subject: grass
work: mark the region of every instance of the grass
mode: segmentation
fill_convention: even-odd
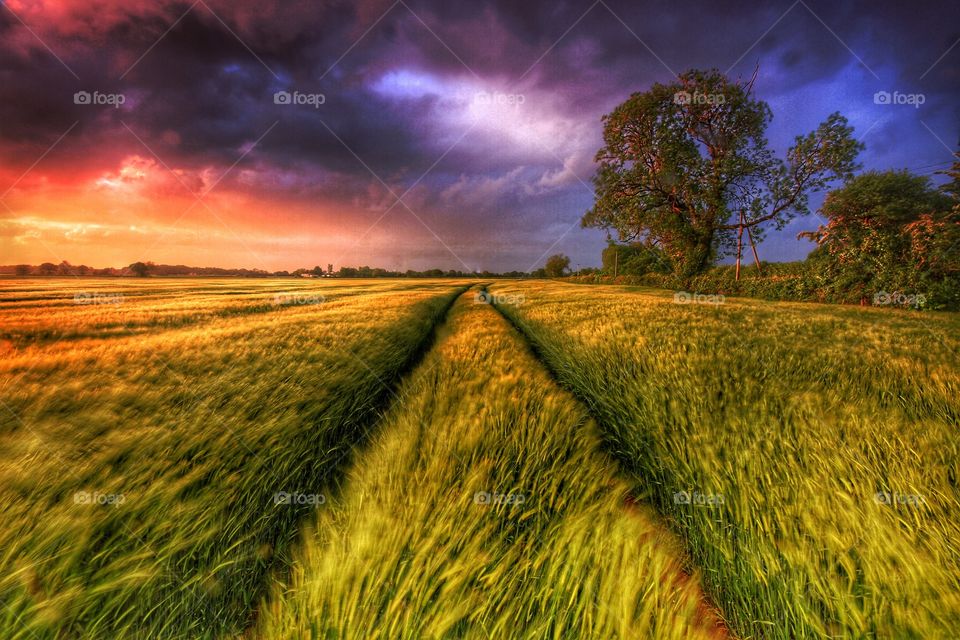
[[[955,638],[960,626],[960,437],[960,318],[955,314],[927,314],[729,299],[721,305],[674,304],[670,293],[547,283],[503,284],[490,288],[497,299],[517,302],[498,306],[519,327],[560,381],[587,404],[603,430],[605,446],[633,476],[641,493],[672,523],[734,630],[746,638]]]
[[[0,637],[5,639],[198,638],[701,638],[954,640],[960,626],[960,315],[727,299],[720,304],[675,304],[671,293],[643,288],[504,281],[489,286],[491,305],[477,303],[467,284],[440,280],[32,279],[0,281]]]
[[[683,574],[677,542],[645,510],[631,504],[628,489],[609,458],[600,452],[596,426],[572,397],[557,387],[511,327],[488,305],[477,304],[471,292],[457,301],[433,351],[405,382],[372,443],[357,460],[338,496],[321,507],[291,568],[293,585],[278,588],[265,606],[256,638],[418,639],[423,638],[600,639],[629,638],[722,638],[722,630],[703,603],[696,579]]]
[[[226,636],[247,628],[273,567],[283,560],[310,506],[275,504],[275,494],[329,486],[372,424],[393,384],[415,359],[458,291],[449,282],[381,282],[369,286],[283,281],[200,280],[139,282],[71,279],[54,281],[21,280],[4,283],[0,297],[3,359],[0,366],[0,603],[0,638],[209,638]]]

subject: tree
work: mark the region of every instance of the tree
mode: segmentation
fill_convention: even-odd
[[[129,265],[129,269],[135,276],[140,277],[146,277],[149,273],[151,269],[152,265],[139,261]]]
[[[952,198],[956,202],[956,206],[960,207],[960,150],[954,154],[956,158],[951,168],[936,173],[949,177],[950,181],[940,186],[940,190]]]
[[[866,292],[935,292],[944,303],[952,305],[953,290],[960,291],[960,215],[951,209],[953,203],[950,198],[932,187],[928,178],[905,171],[870,171],[850,180],[843,187],[830,192],[819,212],[829,221],[815,231],[799,234],[819,244],[816,260],[823,263],[843,288],[859,287]]]
[[[546,262],[544,269],[546,277],[554,278],[563,276],[569,268],[570,262],[570,258],[562,254],[556,254],[549,257]]]
[[[609,275],[644,275],[651,272],[665,273],[670,271],[669,261],[663,251],[655,246],[650,246],[643,243],[618,244],[611,241],[602,253],[602,266],[603,272]]]
[[[583,216],[582,226],[616,230],[622,242],[641,241],[664,248],[677,274],[690,277],[707,269],[715,259],[734,247],[741,211],[744,215],[744,223],[758,239],[767,223],[781,228],[796,215],[808,213],[808,196],[836,179],[848,179],[856,168],[856,157],[863,146],[852,137],[852,129],[838,112],[829,116],[814,132],[796,138],[785,159],[775,158],[764,136],[772,115],[768,105],[752,96],[753,82],[733,82],[718,71],[690,70],[670,84],[656,84],[648,91],[635,93],[604,118],[604,145],[596,155],[598,167],[594,180],[596,200],[594,207]]]
[[[52,275],[56,273],[57,269],[57,265],[52,263],[46,262],[39,265],[39,273],[42,275]]]
[[[31,271],[31,266],[27,264],[18,264],[15,268],[15,274],[18,276],[25,276],[30,275]]]

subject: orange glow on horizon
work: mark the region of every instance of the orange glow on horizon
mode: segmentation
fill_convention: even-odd
[[[0,201],[0,264],[67,262],[99,268],[123,266],[139,260],[160,263],[266,269],[270,271],[296,268],[350,258],[352,247],[371,249],[396,247],[396,240],[376,227],[360,238],[382,212],[353,209],[348,211],[341,205],[281,201],[215,185],[219,173],[212,168],[194,171],[165,167],[155,160],[141,155],[130,155],[115,169],[78,180],[69,174],[49,175],[36,171],[25,177]],[[370,222],[358,229],[357,216]]]

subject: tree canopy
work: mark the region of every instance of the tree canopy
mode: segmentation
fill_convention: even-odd
[[[772,116],[769,106],[752,95],[752,82],[732,81],[718,71],[691,70],[680,75],[674,83],[654,85],[649,91],[635,93],[604,118],[603,146],[596,155],[595,206],[583,216],[582,225],[616,231],[622,241],[640,241],[663,247],[678,274],[688,277],[702,272],[734,245],[741,212],[756,238],[766,223],[781,228],[796,215],[809,213],[808,194],[825,188],[832,180],[849,178],[857,168],[856,157],[863,146],[852,137],[853,130],[839,113],[832,114],[811,133],[797,137],[782,160],[769,149],[765,133]]]
[[[819,212],[829,221],[815,231],[799,234],[818,242],[819,250],[813,258],[827,267],[827,272],[846,286],[889,292],[929,292],[944,304],[952,305],[960,292],[960,209],[955,208],[957,201],[932,187],[928,178],[905,171],[871,171],[860,175],[828,194]]]
[[[546,262],[544,269],[547,277],[562,277],[568,271],[570,264],[570,258],[562,254],[556,254],[549,257]]]
[[[651,272],[662,273],[668,273],[670,269],[669,262],[661,249],[641,243],[621,244],[610,242],[602,253],[602,269],[604,273],[612,275],[644,275]]]

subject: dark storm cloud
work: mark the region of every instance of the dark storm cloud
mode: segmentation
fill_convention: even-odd
[[[574,222],[589,202],[590,159],[599,143],[600,116],[633,92],[692,67],[715,67],[748,78],[759,62],[758,95],[779,106],[770,139],[786,141],[837,109],[849,114],[867,143],[866,164],[887,163],[900,152],[906,164],[950,159],[940,140],[955,146],[960,132],[956,100],[960,77],[960,45],[936,62],[960,37],[960,9],[955,2],[685,2],[447,2],[426,0],[349,2],[210,2],[159,2],[141,6],[116,2],[8,4],[39,38],[25,29],[12,13],[0,7],[0,159],[25,169],[76,121],[80,123],[43,162],[48,169],[82,173],[113,170],[124,155],[146,152],[129,127],[169,166],[225,170],[248,151],[240,165],[262,176],[233,172],[226,184],[287,191],[287,197],[315,197],[318,191],[347,202],[381,202],[380,177],[399,193],[447,153],[412,194],[453,235],[485,227],[509,227],[517,238],[552,233],[542,211],[577,206],[557,217]],[[524,96],[512,128],[489,118],[454,146],[469,126],[470,93],[480,89]],[[924,109],[879,108],[871,102],[874,91],[924,92]],[[124,94],[129,100],[120,110],[73,104],[73,93],[82,90]],[[600,237],[575,230],[561,248],[593,263]],[[323,106],[273,104],[273,94],[282,90],[324,94]],[[391,92],[381,85],[394,72],[424,79],[416,90]],[[526,268],[514,261],[499,268]],[[904,149],[903,130],[913,136]],[[249,146],[269,130],[252,152]]]

